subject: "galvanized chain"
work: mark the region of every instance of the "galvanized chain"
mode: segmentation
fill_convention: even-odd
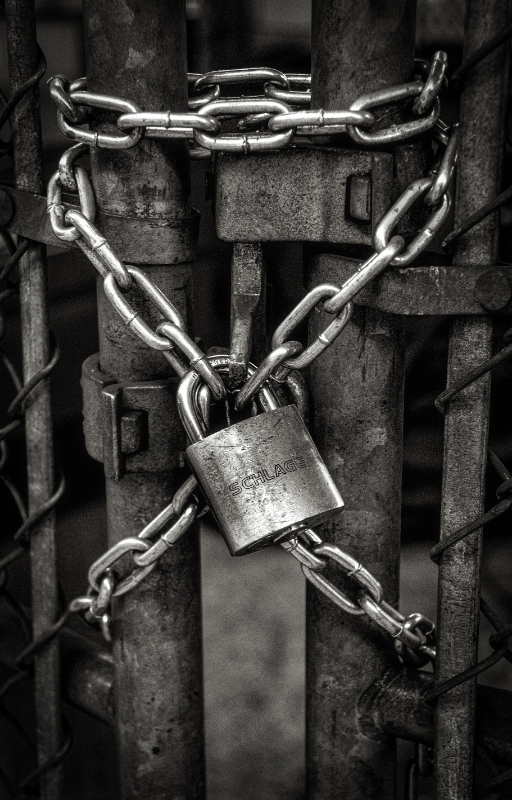
[[[419,667],[435,659],[435,624],[420,613],[414,613],[405,617],[383,599],[383,589],[380,583],[361,563],[341,549],[338,545],[324,542],[311,528],[305,528],[292,538],[281,543],[282,547],[300,562],[303,573],[309,581],[336,605],[347,613],[360,616],[366,615],[395,639],[395,647],[404,662],[410,666]],[[353,583],[355,594],[354,600],[350,598],[321,573],[331,562],[340,566]]]
[[[426,249],[448,217],[451,205],[449,190],[457,159],[458,126],[454,125],[449,131],[444,127],[437,130],[445,150],[428,177],[416,180],[408,186],[376,226],[373,238],[374,253],[360,265],[341,287],[331,284],[317,285],[296,305],[276,330],[271,341],[272,350],[256,371],[246,382],[237,397],[236,406],[240,410],[256,395],[264,382],[270,378],[282,383],[292,369],[303,369],[309,366],[322,352],[330,346],[349,321],[353,312],[352,301],[360,291],[389,266],[403,267],[412,263],[418,255]],[[336,316],[303,353],[301,345],[288,339],[295,328],[317,310],[321,301],[323,311]],[[407,246],[402,236],[392,235],[393,229],[414,204],[421,198],[427,206],[434,207],[434,211],[427,222]]]
[[[162,556],[172,548],[191,527],[198,517],[198,502],[192,495],[198,485],[194,476],[190,476],[175,494],[171,502],[152,520],[143,529],[136,537],[126,537],[115,544],[97,559],[91,566],[88,573],[89,587],[87,594],[73,599],[69,604],[66,616],[70,613],[81,612],[88,623],[99,625],[106,640],[110,642],[110,608],[112,600],[133,590],[154,570]],[[121,579],[114,568],[125,555],[132,555],[131,567]]]
[[[330,283],[315,287],[297,305],[277,329],[272,340],[273,350],[247,382],[237,397],[237,408],[243,408],[254,396],[269,377],[284,382],[291,370],[307,368],[337,337],[351,318],[353,298],[388,266],[404,266],[412,262],[428,245],[446,219],[450,208],[449,186],[457,156],[457,128],[446,139],[446,149],[435,174],[413,182],[401,195],[376,228],[374,235],[375,251],[340,288]],[[91,181],[86,170],[74,163],[84,152],[84,145],[74,145],[61,159],[58,170],[49,181],[47,199],[49,216],[54,234],[64,241],[75,241],[103,277],[105,294],[126,324],[150,347],[162,351],[180,377],[188,369],[187,362],[204,377],[216,400],[225,395],[225,387],[201,351],[184,330],[184,323],[178,311],[153,282],[141,269],[123,264],[105,238],[94,225],[95,203]],[[391,235],[393,228],[419,198],[424,197],[427,204],[432,203],[432,192],[438,201],[433,214],[406,249],[404,238]],[[286,341],[291,332],[325,298],[322,308],[335,318],[303,353],[301,344]],[[125,293],[135,287],[145,294],[164,316],[165,321],[154,331],[140,318]],[[65,210],[61,200],[62,186],[72,186],[77,189],[79,210]]]
[[[355,99],[349,109],[333,110],[293,109],[310,103],[310,75],[287,75],[275,69],[259,68],[214,71],[189,77],[189,111],[156,111],[142,110],[135,104],[123,98],[88,92],[85,77],[71,83],[61,75],[49,79],[50,93],[58,108],[58,124],[64,134],[75,141],[102,148],[128,149],[137,145],[143,137],[186,139],[193,145],[191,158],[208,158],[213,151],[246,153],[281,149],[289,146],[296,136],[303,137],[331,134],[347,134],[360,145],[390,144],[420,135],[433,128],[439,120],[440,106],[438,95],[444,83],[447,61],[446,54],[440,51],[435,53],[429,64],[417,61],[417,80],[366,94]],[[400,103],[414,98],[411,120],[382,130],[373,130],[376,118],[369,109],[396,102]],[[107,133],[83,128],[92,108],[119,113],[116,123],[119,133]],[[239,86],[262,82],[264,86],[264,95],[220,98],[221,85]],[[221,120],[237,120],[238,133],[222,131]]]
[[[61,240],[78,244],[84,253],[104,279],[104,292],[126,325],[151,348],[161,351],[179,376],[184,375],[191,366],[202,375],[215,398],[220,399],[225,393],[224,385],[216,373],[210,366],[204,354],[185,331],[185,324],[181,314],[143,270],[133,266],[127,266],[119,259],[106,239],[93,224],[96,212],[93,188],[87,171],[74,163],[83,153],[83,147],[79,145],[66,152],[61,159],[58,170],[48,182],[47,207],[53,232]],[[164,320],[154,332],[134,308],[126,294],[130,290],[141,292],[163,314]],[[80,210],[66,210],[61,201],[62,187],[72,185],[76,186]]]
[[[206,393],[197,398],[206,418],[211,393],[215,400],[225,396],[225,385],[202,352],[184,331],[184,322],[174,306],[142,270],[123,264],[94,225],[95,212],[94,193],[86,171],[74,163],[92,146],[126,149],[136,145],[144,135],[193,139],[205,149],[233,152],[273,149],[289,146],[295,134],[347,132],[360,144],[392,143],[424,132],[436,125],[435,135],[445,151],[428,177],[411,183],[377,226],[374,236],[375,251],[341,287],[325,283],[309,292],[277,329],[272,340],[272,352],[249,376],[236,398],[236,409],[246,406],[270,379],[285,382],[291,370],[306,368],[337,338],[352,316],[354,296],[387,267],[409,264],[425,249],[445,220],[451,205],[448,192],[457,156],[457,126],[450,131],[440,122],[438,94],[445,79],[446,58],[439,52],[428,65],[418,65],[426,80],[374,92],[357,99],[349,111],[293,111],[289,106],[307,104],[310,76],[287,76],[275,70],[260,69],[213,72],[189,78],[193,93],[207,91],[191,99],[192,110],[183,114],[143,112],[125,100],[87,93],[84,78],[70,85],[61,75],[50,80],[50,91],[58,107],[59,125],[67,135],[81,142],[65,152],[48,187],[48,212],[55,235],[66,241],[75,241],[104,278],[104,292],[123,320],[148,346],[162,351],[180,377],[192,368],[206,380]],[[306,578],[349,614],[366,614],[395,638],[398,649],[404,660],[417,666],[434,657],[433,623],[417,613],[405,618],[383,600],[379,582],[339,547],[322,542],[309,528],[282,545],[301,561]],[[115,545],[91,567],[89,593],[71,603],[70,611],[84,610],[89,620],[98,619],[108,637],[108,609],[112,598],[132,589],[152,571],[163,551],[189,528],[196,515],[198,505],[191,503],[152,547],[145,541],[177,514],[172,503],[135,538],[131,536]],[[373,126],[374,118],[368,108],[416,97],[412,113],[429,115],[382,131],[364,133],[361,128]],[[405,250],[405,240],[391,231],[411,206],[421,197],[427,205],[435,207],[432,216]],[[324,310],[335,317],[304,352],[301,344],[287,339],[291,333],[322,301]],[[355,604],[319,573],[329,563],[322,555],[344,567],[362,589]],[[73,127],[85,121],[89,107],[121,112],[117,123],[122,135],[105,134]],[[132,288],[143,292],[166,319],[153,332],[139,316],[126,295]],[[219,99],[221,84],[251,83],[264,80],[266,96]],[[266,125],[268,130],[251,135],[221,134],[219,118],[238,119],[238,128]],[[132,553],[134,568],[120,583],[111,569],[124,554]],[[79,210],[65,210],[61,196],[62,187],[77,192]],[[312,545],[309,550],[299,537]]]

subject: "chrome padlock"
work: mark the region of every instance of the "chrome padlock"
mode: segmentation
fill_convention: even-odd
[[[179,414],[192,444],[186,449],[186,458],[200,485],[223,534],[232,555],[240,555],[257,550],[278,540],[284,541],[302,528],[314,526],[337,515],[343,508],[343,500],[294,404],[281,407],[269,385],[263,385],[258,397],[263,412],[209,435],[197,409],[197,399],[203,379],[192,370],[181,381],[177,394]],[[210,356],[209,360],[219,372],[228,372],[230,356]],[[249,375],[256,369],[251,365]]]

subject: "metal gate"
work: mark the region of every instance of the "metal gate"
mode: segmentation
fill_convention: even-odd
[[[0,186],[0,224],[6,252],[0,275],[1,337],[17,296],[21,321],[22,375],[2,348],[5,381],[13,388],[2,423],[0,471],[8,509],[16,506],[21,521],[0,562],[1,600],[17,629],[1,662],[0,709],[7,743],[11,731],[32,742],[9,699],[21,684],[34,687],[37,758],[32,772],[20,780],[11,758],[0,759],[1,797],[62,797],[62,765],[72,741],[60,697],[115,727],[121,798],[199,798],[205,795],[203,728],[201,610],[195,481],[183,470],[186,439],[174,398],[179,383],[193,396],[204,419],[186,429],[192,441],[207,430],[210,399],[226,392],[213,366],[223,371],[240,407],[266,391],[295,402],[304,419],[311,400],[310,431],[346,505],[343,513],[312,531],[302,524],[282,544],[298,558],[308,579],[306,662],[306,790],[308,798],[396,798],[396,739],[417,743],[406,777],[406,797],[419,797],[418,780],[434,772],[438,798],[508,797],[512,783],[511,694],[501,689],[477,687],[476,676],[506,658],[511,629],[480,596],[481,530],[511,507],[512,474],[488,445],[491,371],[512,354],[508,331],[493,353],[493,322],[512,309],[512,268],[500,237],[499,211],[512,194],[503,188],[510,25],[508,2],[468,0],[462,65],[447,74],[460,99],[459,124],[444,125],[439,116],[447,81],[445,53],[436,53],[429,62],[414,61],[416,0],[313,0],[311,76],[263,68],[188,74],[185,2],[83,0],[86,80],[53,76],[49,83],[62,131],[77,143],[63,155],[44,195],[38,85],[47,67],[37,40],[33,0],[4,0],[11,95],[3,98],[0,126],[12,125],[0,154],[14,159],[14,181]],[[56,565],[55,508],[65,489],[53,456],[50,377],[60,354],[48,321],[46,245],[82,251],[98,272],[99,351],[83,365],[84,427],[88,452],[105,467],[109,550],[89,572],[90,591],[70,604],[60,596]],[[435,403],[444,416],[444,459],[439,542],[430,553],[439,568],[437,642],[427,618],[398,612],[406,316],[450,317],[447,387]],[[207,187],[219,239],[232,245],[230,346],[204,352],[192,336],[192,290],[200,216],[189,204],[190,160],[207,162]],[[279,327],[267,353],[265,242],[303,242],[306,296]],[[296,456],[231,484],[234,495],[305,466]],[[27,491],[14,487],[8,447],[25,427]],[[69,614],[76,611],[103,631],[107,649],[68,630]],[[23,561],[30,574],[31,611],[21,603],[15,590]],[[496,631],[480,661],[477,652],[480,613]],[[194,33],[206,52],[215,27],[212,7]],[[290,339],[292,331],[308,318],[311,350]],[[484,507],[487,464],[498,502]],[[474,789],[475,756],[486,766],[485,784]],[[235,529],[231,551],[253,549],[260,541],[239,539]],[[457,161],[455,211],[450,217],[450,184]],[[249,357],[262,367],[244,384]],[[308,366],[308,391],[298,370]],[[74,163],[90,155],[88,169]]]

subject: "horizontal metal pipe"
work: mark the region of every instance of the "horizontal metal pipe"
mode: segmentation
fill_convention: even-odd
[[[383,735],[428,744],[433,744],[434,724],[434,706],[425,700],[426,692],[433,687],[433,678],[431,674],[419,671],[390,669],[379,679],[369,686],[360,699],[358,706],[359,729],[367,739],[381,739]],[[87,638],[66,629],[61,634],[61,660],[63,697],[68,703],[113,726],[115,710],[113,702],[114,666],[110,653]],[[477,742],[483,746],[495,760],[503,764],[512,764],[512,692],[480,685],[477,692]]]
[[[390,670],[368,688],[360,698],[358,709],[360,730],[367,738],[395,737],[431,745],[434,739],[434,705],[425,700],[425,694],[433,685],[433,676],[427,673],[403,669],[399,671]],[[478,686],[477,691],[476,724],[476,742],[484,747],[494,759],[503,764],[512,764],[512,692],[487,686]]]
[[[113,658],[109,651],[89,639],[65,628],[60,634],[62,695],[67,702],[94,717],[113,726],[115,722],[114,711],[114,663]]]

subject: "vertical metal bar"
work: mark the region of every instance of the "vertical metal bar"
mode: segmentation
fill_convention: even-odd
[[[187,536],[160,561],[159,566],[143,584],[116,603],[113,631],[116,674],[116,709],[122,798],[200,798],[204,796],[204,776],[201,620],[198,539],[196,534]],[[150,110],[187,109],[185,0],[85,0],[84,21],[88,86],[94,91],[122,96]],[[100,211],[117,216],[118,235],[130,237],[140,219],[162,219],[181,233],[165,265],[143,264],[144,269],[187,318],[189,312],[191,276],[185,230],[188,209],[189,169],[186,146],[180,142],[144,141],[135,149],[122,152],[96,150],[92,154],[93,181]],[[171,471],[161,474],[128,474],[118,481],[107,479],[108,536],[110,545],[123,537],[136,534],[172,497],[177,476]],[[106,301],[101,286],[98,291],[101,369],[121,380],[146,380],[164,375],[168,371],[160,353],[150,350],[129,332]],[[135,296],[131,300],[147,317],[152,314]],[[118,220],[127,216],[124,229]]]
[[[466,79],[461,99],[461,137],[457,184],[456,221],[460,222],[500,191],[504,132],[505,93],[508,70],[508,44],[499,48],[471,71]],[[488,424],[490,378],[489,374],[455,397],[448,405],[445,423],[443,490],[441,514],[441,540],[479,514],[483,508]],[[436,679],[442,681],[468,668],[476,662],[478,641],[481,531],[477,531],[445,552],[440,563],[438,593],[438,624],[439,640]],[[470,681],[439,697],[436,716],[436,765],[438,796],[446,800],[466,800],[472,797],[476,681]],[[447,380],[448,386],[491,354],[492,320],[481,318],[461,318],[454,321],[451,329]],[[509,20],[509,2],[494,0],[484,3],[468,0],[464,52],[465,58],[504,28]],[[465,235],[459,242],[453,263],[472,266],[496,264],[498,253],[499,215],[497,211]]]
[[[315,440],[347,503],[342,516],[324,526],[321,534],[354,554],[378,576],[391,603],[398,600],[404,355],[402,318],[360,308],[337,341],[310,370]],[[358,702],[365,689],[384,672],[393,660],[393,646],[367,619],[347,616],[312,588],[307,589],[307,727],[306,731],[307,791],[309,800],[380,798],[390,799],[395,796],[395,743],[390,737],[366,737],[358,724]],[[376,3],[369,0],[319,0],[313,4],[312,39],[312,107],[339,108],[351,102],[359,93],[410,79],[413,70],[415,1],[404,0]],[[327,281],[340,281],[339,275],[319,257],[313,260],[309,275],[311,285]]]
[[[19,282],[24,379],[25,383],[45,366],[50,357],[49,328],[46,276],[46,248],[34,243],[19,262]],[[50,381],[46,377],[30,394],[25,406],[25,420],[29,515],[35,512],[52,496],[54,477]],[[32,529],[30,554],[31,580],[32,629],[34,638],[39,637],[56,621],[58,610],[55,535],[55,516],[53,512]],[[60,691],[58,641],[54,641],[35,658],[35,691],[38,761],[40,767],[59,751],[61,743]],[[17,188],[43,194],[41,126],[38,89],[36,85],[16,108],[13,119],[15,178]],[[35,72],[38,62],[34,0],[5,0],[9,70],[11,91],[15,91]],[[55,800],[59,797],[62,771],[59,764],[40,777],[41,800]]]

